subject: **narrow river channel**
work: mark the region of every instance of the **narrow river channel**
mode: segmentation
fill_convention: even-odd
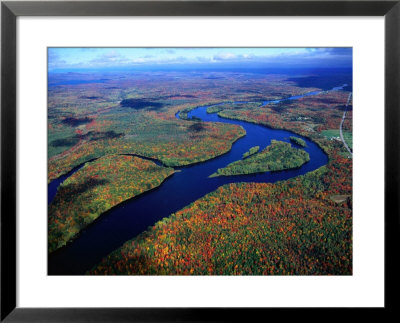
[[[122,203],[109,210],[79,234],[77,238],[63,247],[48,256],[48,275],[82,275],[96,264],[105,256],[122,245],[126,241],[133,238],[163,218],[179,210],[224,184],[240,182],[265,182],[272,183],[305,174],[318,168],[328,163],[328,157],[315,143],[304,137],[296,136],[303,139],[308,146],[304,149],[310,154],[310,160],[299,168],[290,170],[249,175],[208,178],[212,173],[234,161],[241,159],[243,154],[254,146],[260,146],[260,150],[269,145],[272,139],[289,142],[293,133],[289,131],[273,129],[263,126],[246,122],[222,118],[216,114],[207,114],[207,107],[198,107],[188,113],[188,118],[197,117],[206,122],[223,122],[242,126],[246,130],[246,135],[235,142],[228,153],[208,161],[190,166],[182,167],[174,167],[178,172],[169,177],[161,186]],[[56,192],[58,185],[82,166],[78,166],[73,171],[49,184],[48,201],[50,203]],[[294,100],[306,96],[313,95],[323,92],[317,91],[283,100]],[[331,89],[331,91],[341,90],[345,85]],[[262,102],[262,106],[280,100]]]

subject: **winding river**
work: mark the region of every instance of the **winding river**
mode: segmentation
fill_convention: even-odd
[[[272,183],[305,174],[318,168],[328,163],[328,157],[315,143],[304,137],[295,134],[306,142],[308,147],[304,148],[310,155],[310,160],[299,168],[290,170],[249,175],[208,178],[212,173],[234,161],[241,159],[243,154],[254,146],[260,146],[260,150],[269,145],[272,139],[289,142],[293,132],[268,128],[264,126],[241,121],[222,118],[215,114],[207,114],[207,106],[196,108],[188,113],[188,118],[197,117],[206,122],[220,122],[233,124],[241,126],[245,129],[246,135],[235,142],[229,152],[218,157],[205,162],[183,167],[175,167],[176,170],[180,170],[167,179],[161,186],[122,203],[109,210],[79,234],[77,238],[63,247],[48,256],[48,275],[81,275],[96,264],[105,256],[119,247],[125,242],[133,238],[161,219],[179,210],[224,184],[240,182],[267,182]],[[50,203],[55,194],[60,183],[84,165],[80,165],[67,174],[50,183],[48,187],[48,202]],[[323,91],[317,91],[281,100],[271,101],[264,101],[261,105],[288,100],[294,100],[306,96],[319,94]],[[331,91],[341,90],[345,85],[331,89]],[[246,102],[234,102],[238,104]]]

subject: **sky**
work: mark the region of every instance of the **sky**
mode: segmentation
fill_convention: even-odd
[[[303,67],[319,67],[323,68],[332,67],[340,68],[352,66],[352,48],[334,47],[336,48],[48,48],[48,65],[49,71],[73,71],[81,69],[88,70],[92,69],[141,68],[157,68],[157,66],[205,66],[209,68],[213,66],[246,66]]]

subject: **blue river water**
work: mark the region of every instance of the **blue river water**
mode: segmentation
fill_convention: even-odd
[[[225,119],[220,117],[216,114],[207,114],[207,107],[198,107],[188,113],[188,118],[197,117],[206,122],[220,122],[233,124],[241,126],[245,129],[246,135],[235,142],[228,153],[207,161],[189,166],[174,168],[180,170],[164,181],[161,186],[122,203],[109,210],[79,234],[77,238],[58,250],[50,254],[48,258],[48,275],[82,275],[96,264],[105,256],[122,245],[126,241],[133,238],[163,218],[181,209],[224,184],[240,182],[265,182],[272,183],[305,174],[319,168],[328,162],[328,157],[315,143],[290,131],[273,129],[263,126],[242,121]],[[254,146],[260,146],[260,150],[269,145],[272,139],[289,142],[289,137],[294,135],[303,139],[307,145],[304,149],[310,154],[310,160],[299,168],[289,170],[248,175],[209,178],[218,168],[222,168],[234,161],[240,160],[243,154]],[[50,183],[48,187],[49,204],[56,193],[59,184],[83,165],[80,165],[66,175]],[[310,92],[304,95],[293,97],[288,99],[297,99],[301,97],[321,93],[320,92]],[[280,101],[264,101],[263,105]],[[341,90],[345,85],[332,89],[333,90]],[[298,150],[303,148],[292,143]]]

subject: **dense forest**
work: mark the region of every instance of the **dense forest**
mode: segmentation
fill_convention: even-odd
[[[101,263],[94,267],[88,274],[109,275],[121,274],[128,275],[202,275],[206,274],[219,275],[352,275],[352,239],[351,160],[334,154],[334,161],[316,171],[287,181],[274,184],[252,183],[226,185],[158,223],[153,227],[104,258]],[[336,202],[332,199],[339,194],[344,194],[346,199]]]
[[[269,171],[276,171],[300,167],[303,164],[309,160],[309,154],[302,150],[294,148],[289,143],[272,140],[270,145],[260,152],[252,155],[247,158],[234,162],[221,169],[218,169],[216,173],[213,174],[209,177],[224,176],[239,175],[255,173],[261,173]]]
[[[48,245],[51,252],[64,245],[84,228],[95,220],[102,214],[114,206],[126,200],[158,186],[169,176],[174,173],[174,169],[158,166],[151,161],[132,156],[109,155],[88,163],[61,184],[54,199],[49,207],[49,219],[48,226],[49,230]]]

